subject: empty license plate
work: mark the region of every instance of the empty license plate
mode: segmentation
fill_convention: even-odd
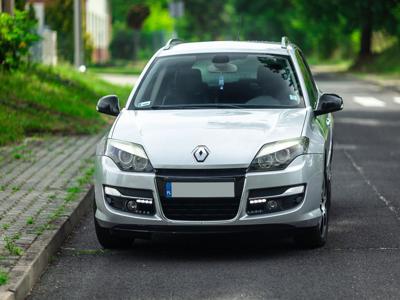
[[[216,198],[231,197],[235,196],[234,186],[234,182],[167,182],[165,186],[165,196],[169,198],[210,198],[214,197]]]

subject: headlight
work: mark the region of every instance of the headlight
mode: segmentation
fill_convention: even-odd
[[[287,140],[271,143],[264,145],[253,160],[249,167],[249,171],[267,171],[280,170],[284,169],[298,156],[303,154],[307,152],[309,143],[309,140],[306,136],[301,138]]]
[[[105,155],[111,158],[121,170],[125,171],[136,172],[152,172],[153,168],[142,146],[137,144],[120,141],[118,140],[108,139],[106,148]]]

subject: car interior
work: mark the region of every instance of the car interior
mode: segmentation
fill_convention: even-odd
[[[257,107],[300,107],[301,99],[291,68],[286,59],[275,65],[268,64],[258,60],[242,59],[230,61],[228,56],[217,55],[210,59],[185,61],[172,64],[164,64],[163,68],[154,73],[145,91],[141,96],[138,102],[146,102],[154,106],[162,107],[192,105],[230,104]]]

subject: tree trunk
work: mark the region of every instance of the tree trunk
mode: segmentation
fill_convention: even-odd
[[[370,21],[366,20],[366,23],[364,23],[361,34],[361,38],[360,53],[359,53],[361,57],[366,57],[371,55],[372,53],[371,47],[372,45],[372,24]]]
[[[371,6],[365,7],[365,11],[363,15],[363,22],[361,30],[361,39],[360,50],[359,54],[360,58],[371,56],[372,52],[371,46],[372,46],[373,21],[372,19],[373,17],[370,7]]]

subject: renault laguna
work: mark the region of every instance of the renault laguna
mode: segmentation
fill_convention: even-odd
[[[102,97],[97,104],[97,111],[117,117],[114,124],[97,146],[95,168],[95,185],[94,218],[96,234],[101,245],[107,249],[131,244],[134,238],[147,237],[159,232],[175,233],[260,231],[265,230],[289,230],[297,243],[305,247],[320,247],[326,243],[331,199],[331,170],[333,139],[333,112],[343,109],[343,99],[334,94],[324,94],[318,88],[300,49],[283,36],[281,43],[265,42],[213,42],[185,43],[176,39],[171,40],[153,56],[137,81],[124,108],[120,109],[118,97],[113,95]]]

